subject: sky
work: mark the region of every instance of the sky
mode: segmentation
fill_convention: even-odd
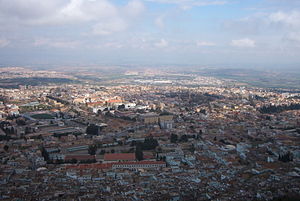
[[[289,67],[300,68],[300,0],[294,0],[110,0],[0,0],[0,65],[92,65],[96,64],[137,65],[183,65],[241,67]]]

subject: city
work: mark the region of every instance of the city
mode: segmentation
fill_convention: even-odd
[[[0,0],[0,201],[300,201],[300,0]]]
[[[0,89],[1,99],[1,130],[1,200],[169,200],[270,200],[284,196],[299,197],[300,157],[299,141],[300,129],[300,91],[294,90],[287,91],[246,86],[232,80],[184,75],[171,76],[161,83],[144,74],[136,83],[135,77],[115,81],[115,85],[99,85],[92,81],[88,83],[79,79],[71,82],[56,84],[19,85]],[[8,79],[54,78],[54,82],[61,78],[76,79],[58,72],[52,73],[28,70],[20,75],[16,72],[25,70],[21,68],[2,68],[2,74]]]

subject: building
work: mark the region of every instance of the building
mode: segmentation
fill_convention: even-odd
[[[68,162],[76,161],[77,162],[85,162],[89,161],[92,162],[92,161],[96,162],[96,160],[95,155],[66,155],[65,157],[65,161]]]
[[[104,161],[107,162],[113,162],[130,161],[135,161],[136,159],[135,153],[108,153],[104,155]]]
[[[89,169],[129,169],[133,170],[138,169],[158,169],[166,167],[166,163],[162,161],[138,161],[136,162],[120,162],[114,163],[94,164],[86,164],[72,165],[68,165],[67,164],[66,169],[76,169],[80,170]]]
[[[166,167],[166,163],[162,161],[139,161],[137,162],[125,162],[113,163],[112,165],[112,169],[157,169]]]
[[[154,113],[146,113],[148,114],[144,114],[140,115],[140,118],[143,123],[148,124],[158,124],[159,120],[159,118],[158,114]]]

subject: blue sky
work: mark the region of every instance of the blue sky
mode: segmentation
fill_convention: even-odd
[[[189,64],[200,66],[253,67],[264,67],[269,68],[274,66],[291,67],[299,67],[300,61],[300,0],[128,0],[34,0],[0,0],[0,65],[43,65],[52,64],[56,65],[135,64],[147,65],[176,64],[180,65]]]

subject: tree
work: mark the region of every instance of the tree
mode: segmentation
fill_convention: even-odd
[[[183,142],[187,142],[188,140],[187,134],[186,136],[185,134],[181,136],[180,141]]]
[[[190,152],[193,153],[195,152],[195,148],[194,145],[191,145],[191,147],[189,149]]]
[[[135,153],[136,159],[139,161],[143,160],[143,154],[142,147],[140,143],[139,142],[136,146]]]
[[[49,161],[50,157],[49,159],[49,154],[45,148],[43,147],[41,147],[41,151],[42,155],[43,156],[45,161]]]
[[[103,155],[107,152],[103,149],[102,149],[99,154],[102,155]]]
[[[136,145],[136,141],[135,140],[131,141],[130,147],[131,146],[135,146]]]
[[[115,153],[115,150],[113,149],[112,148],[111,153]]]
[[[281,162],[286,162],[293,161],[293,153],[289,151],[289,152],[286,153],[282,155],[282,154],[279,155],[278,160],[283,161]]]
[[[170,139],[171,143],[176,143],[178,139],[178,136],[175,134],[171,134],[171,138]]]
[[[22,118],[18,118],[16,121],[17,125],[20,126],[26,125],[26,123],[24,119]]]
[[[105,116],[110,117],[114,116],[113,115],[110,111],[107,111],[105,114]]]
[[[93,124],[92,124],[88,125],[88,126],[86,130],[86,133],[89,134],[94,135],[98,135],[98,133],[99,129],[97,125]]]
[[[6,144],[3,148],[5,152],[6,151],[7,152],[9,148],[8,144],[7,146]]]
[[[157,140],[152,137],[147,137],[146,139],[145,137],[144,143],[142,145],[142,149],[145,150],[150,150],[154,149],[159,145]]]
[[[95,155],[97,150],[97,146],[95,145],[90,145],[88,149],[88,153],[91,155]]]
[[[11,127],[10,130],[10,134],[15,134],[15,130],[14,127]]]
[[[25,134],[31,133],[30,132],[31,129],[30,128],[26,126],[25,129]]]
[[[201,109],[200,112],[201,113],[205,115],[207,114],[206,110],[205,109]]]
[[[118,110],[124,110],[125,109],[125,105],[123,104],[118,106]]]

